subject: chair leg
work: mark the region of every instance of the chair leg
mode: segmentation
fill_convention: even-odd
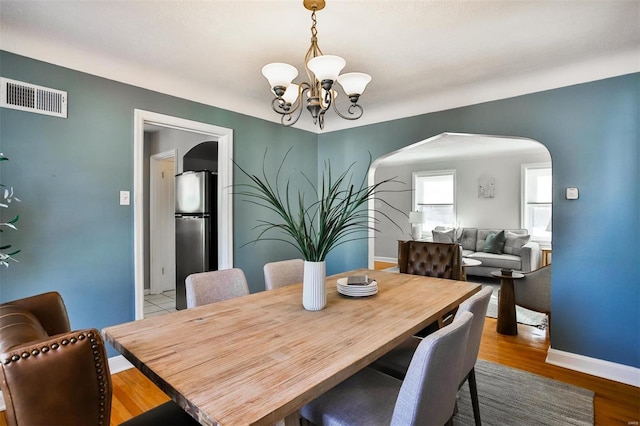
[[[475,423],[476,426],[481,426],[481,421],[479,405],[476,380],[475,374],[475,370],[476,369],[472,368],[468,376],[469,387],[470,391]]]

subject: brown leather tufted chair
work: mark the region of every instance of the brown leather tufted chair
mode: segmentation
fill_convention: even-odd
[[[0,305],[0,385],[7,407],[6,414],[8,425],[41,425],[64,424],[109,425],[111,406],[111,381],[105,347],[99,331],[95,329],[71,331],[66,309],[61,297],[57,292],[51,292],[6,303]]]
[[[95,329],[71,331],[66,308],[59,292],[51,292],[0,304],[0,386],[7,406],[6,417],[9,426],[24,425],[110,425],[112,384],[104,342],[99,331]],[[123,423],[127,426],[169,425],[183,425],[194,426],[200,424],[171,400]]]
[[[461,245],[454,243],[440,243],[410,240],[412,241],[398,241],[398,262],[399,272],[403,273],[449,279],[458,280],[465,280],[462,265]],[[431,324],[416,334],[418,336],[423,337],[446,325],[450,324],[453,320],[456,310],[445,314],[435,322]]]
[[[461,250],[459,245],[454,243],[441,243],[417,241],[398,241],[398,258],[399,272],[404,273],[458,280],[463,280],[463,275],[461,257]]]

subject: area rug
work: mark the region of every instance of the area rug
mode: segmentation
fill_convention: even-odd
[[[548,324],[548,318],[546,314],[530,310],[517,305],[516,306],[516,319],[518,323],[537,327],[542,330],[545,330]],[[486,317],[497,318],[498,308],[498,301],[495,289],[492,295],[488,307]]]
[[[519,370],[482,360],[478,360],[475,368],[482,425],[556,426],[561,425],[593,425],[594,419],[593,401],[595,396],[592,391]],[[475,425],[468,386],[466,383],[458,393],[458,413],[453,417],[454,425]]]

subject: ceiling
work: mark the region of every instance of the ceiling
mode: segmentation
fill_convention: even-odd
[[[360,100],[366,113],[359,121],[342,120],[332,112],[327,113],[325,132],[487,101],[640,71],[640,1],[552,0],[370,1],[328,0],[325,8],[317,13],[318,42],[324,53],[341,55],[348,62],[344,71],[364,71],[374,77]],[[290,62],[303,74],[303,57],[309,45],[311,19],[301,0],[263,1],[102,1],[98,0],[52,1],[0,1],[0,45],[1,49],[96,75],[277,122],[279,118],[271,109],[269,86],[261,74],[262,65],[272,62]],[[316,131],[305,111],[296,127]]]
[[[551,162],[550,153],[545,146],[538,142],[527,138],[518,138],[484,135],[444,133],[393,152],[380,159],[385,166],[394,166],[415,163],[423,163],[428,160],[430,162],[485,158],[493,158],[497,156],[538,154],[546,155]]]

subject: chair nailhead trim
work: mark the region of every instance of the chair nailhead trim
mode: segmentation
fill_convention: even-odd
[[[80,340],[84,340],[86,337],[84,333],[80,333],[77,337],[72,337],[69,339],[63,339],[59,344],[55,342],[47,346],[42,346],[41,349],[36,348],[31,350],[31,352],[25,351],[19,355],[15,354],[8,358],[4,358],[1,362],[5,365],[9,365],[12,362],[16,362],[22,359],[28,359],[31,355],[36,356],[42,353],[46,353],[51,349],[55,350],[59,348],[61,344],[66,346],[70,343],[76,343]],[[93,351],[95,361],[99,361],[99,352]]]
[[[95,333],[91,332],[86,334],[82,333],[68,339],[64,339],[59,343],[55,342],[49,345],[42,346],[40,350],[34,348],[31,352],[25,351],[21,355],[15,354],[8,358],[1,359],[4,366],[24,359],[28,359],[31,355],[36,356],[42,353],[46,353],[50,350],[56,350],[60,348],[60,344],[66,347],[69,343],[74,344],[88,337],[90,342],[96,369],[99,395],[98,396],[99,404],[98,425],[105,425],[104,418],[106,391],[106,384],[104,380],[101,358],[101,352],[102,346],[95,337]]]

